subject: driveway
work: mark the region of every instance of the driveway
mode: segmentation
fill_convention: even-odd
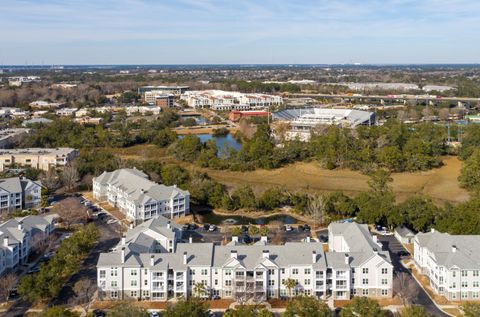
[[[400,258],[396,255],[398,251],[408,251],[398,241],[394,236],[378,236],[378,240],[382,242],[384,250],[388,250],[392,259],[392,263],[395,269],[395,273],[399,272],[403,272],[407,273],[407,281],[414,286],[418,295],[413,301],[413,304],[422,306],[433,316],[446,317],[450,317],[442,311],[435,305],[426,292],[416,281],[413,277],[410,271],[404,267],[400,262]]]

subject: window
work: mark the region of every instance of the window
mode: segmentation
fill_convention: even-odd
[[[461,298],[464,299],[468,298],[468,292],[461,292]]]
[[[382,268],[381,271],[382,274],[388,274],[388,268]]]
[[[137,297],[137,291],[131,291],[130,294],[131,297]]]
[[[275,270],[273,269],[269,269],[268,272],[269,275],[274,275],[275,274]]]
[[[473,276],[476,277],[480,276],[479,275],[479,270],[474,270],[473,272]]]
[[[195,275],[195,271],[193,268],[191,271],[190,269],[190,273],[191,275]]]
[[[201,271],[201,275],[207,275],[208,274],[208,270],[206,269],[202,269]]]
[[[137,276],[137,270],[131,270],[131,276]]]
[[[456,271],[452,271],[452,277],[456,277]]]
[[[131,286],[137,286],[137,281],[136,280],[132,280],[131,282]]]
[[[299,269],[296,268],[292,269],[292,273],[293,275],[297,275],[298,274],[298,270]]]
[[[117,268],[116,267],[112,267],[111,270],[111,276],[117,276],[118,272],[117,274]]]
[[[466,281],[462,281],[461,283],[461,287],[464,288],[468,287],[468,282]]]
[[[362,270],[363,274],[368,274],[368,268],[363,268]]]
[[[106,277],[106,273],[105,270],[100,270],[99,273],[99,277],[101,278],[105,278]]]
[[[244,276],[244,272],[242,271],[238,271],[240,272],[235,272],[237,278],[238,277],[243,277]]]
[[[116,291],[111,291],[110,294],[111,298],[118,298],[118,292]]]
[[[148,280],[144,280],[144,285],[147,286],[148,284]]]
[[[472,292],[472,298],[474,299],[478,299],[479,297],[479,292]]]
[[[225,286],[231,286],[232,285],[232,281],[230,280],[226,280],[225,282]]]
[[[367,289],[363,289],[362,291],[362,295],[367,296],[368,296],[369,292],[369,290]]]
[[[304,285],[310,285],[310,279],[305,279],[304,281]]]
[[[217,286],[218,284],[218,279],[215,279],[214,281],[214,285]]]
[[[382,279],[381,282],[382,285],[387,285],[388,281],[387,279]]]
[[[362,282],[364,285],[368,285],[369,282],[368,279],[363,279]]]
[[[285,269],[283,268],[279,269],[281,270],[281,274],[285,274]]]
[[[268,283],[269,286],[274,286],[275,284],[275,280],[269,280]]]
[[[117,287],[117,281],[111,281],[111,287]]]
[[[231,272],[232,274],[231,270],[226,270],[225,273],[226,276],[231,276]]]
[[[382,289],[381,292],[382,297],[383,296],[387,296],[388,294],[388,290],[386,289]]]
[[[479,286],[479,281],[473,281],[473,286],[474,288],[478,288]]]
[[[467,277],[468,275],[468,271],[464,270],[461,271],[461,276],[463,277]]]
[[[310,268],[305,268],[304,273],[304,274],[308,275],[312,273],[311,272]]]

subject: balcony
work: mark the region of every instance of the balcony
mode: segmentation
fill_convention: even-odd
[[[163,292],[165,289],[165,287],[163,286],[153,286],[152,289],[152,291],[159,291]]]

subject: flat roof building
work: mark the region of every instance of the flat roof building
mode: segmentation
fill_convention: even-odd
[[[0,150],[0,172],[12,165],[17,165],[34,168],[47,171],[51,168],[64,167],[76,158],[79,154],[78,150],[70,148],[27,148],[23,149],[6,149]]]

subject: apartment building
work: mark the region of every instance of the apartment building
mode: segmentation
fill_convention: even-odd
[[[174,95],[172,94],[167,94],[155,91],[146,91],[143,96],[145,102],[151,105],[154,105],[161,108],[170,108],[174,106]]]
[[[40,207],[41,199],[41,190],[42,186],[39,181],[33,181],[25,178],[14,177],[8,178],[0,179],[0,214],[8,213],[13,211],[31,208],[36,208]]]
[[[27,148],[23,149],[0,149],[0,172],[11,166],[21,166],[34,168],[47,171],[52,168],[64,167],[73,161],[79,154],[78,150],[70,148],[54,148],[50,149],[46,148]]]
[[[7,270],[16,268],[21,264],[26,263],[32,247],[34,247],[34,241],[38,234],[38,239],[48,239],[54,230],[54,225],[57,215],[54,214],[41,217],[42,216],[30,216],[11,219],[1,224],[0,225],[0,276]]]
[[[432,230],[431,232],[425,233],[419,233],[415,236],[414,243],[414,260],[415,264],[421,273],[427,276],[430,282],[431,287],[437,294],[445,296],[449,300],[455,301],[480,300],[480,235],[452,235]]]
[[[193,243],[191,239],[186,243],[178,242],[165,253],[161,248],[152,253],[155,243],[152,239],[152,234],[146,234],[146,245],[126,239],[112,252],[100,254],[97,266],[97,279],[100,297],[104,299],[125,299],[129,298],[145,300],[162,301],[177,297],[187,298],[193,295],[228,298],[241,302],[260,302],[270,298],[279,298],[299,294],[303,294],[320,298],[348,299],[353,295],[376,297],[392,297],[393,268],[388,252],[381,251],[381,245],[372,238],[366,226],[354,223],[348,224],[335,224],[329,225],[330,235],[333,239],[328,252],[324,252],[322,243],[312,242],[308,239],[304,242],[289,242],[283,245],[270,245],[265,237],[253,245],[240,244],[235,236],[229,245],[216,245],[212,243]],[[294,279],[297,285],[291,290],[284,285],[287,279]],[[194,294],[199,284],[204,288],[203,294]],[[142,234],[136,231],[137,238]]]
[[[41,109],[46,108],[50,109],[59,108],[65,105],[62,103],[55,102],[51,102],[39,100],[38,101],[34,101],[29,104],[30,107],[36,109]]]
[[[191,88],[188,86],[143,86],[138,88],[138,94],[143,95],[147,92],[151,92],[163,94],[170,94],[177,95],[177,96],[182,94],[189,90]]]
[[[134,222],[147,220],[160,215],[172,218],[185,215],[189,213],[189,201],[190,195],[188,191],[182,190],[176,186],[167,186],[150,181],[147,175],[136,169],[120,169],[112,172],[105,172],[93,179],[93,196],[98,200],[106,200],[112,206],[116,207],[125,214],[128,219]]]
[[[73,117],[74,115],[78,110],[78,108],[64,108],[60,109],[55,111],[57,112],[55,112],[57,116],[69,117]]]
[[[21,128],[9,128],[11,129],[6,129],[0,130],[0,149],[4,149],[10,147],[14,144],[16,143],[30,131],[29,129]]]
[[[189,107],[196,108],[210,108],[224,111],[231,110],[247,110],[251,108],[263,108],[268,106],[281,104],[283,100],[281,96],[268,95],[262,94],[246,94],[238,92],[234,92],[218,90],[206,90],[204,91],[188,91],[182,94],[180,98],[186,101]],[[242,105],[236,109],[237,105]]]

